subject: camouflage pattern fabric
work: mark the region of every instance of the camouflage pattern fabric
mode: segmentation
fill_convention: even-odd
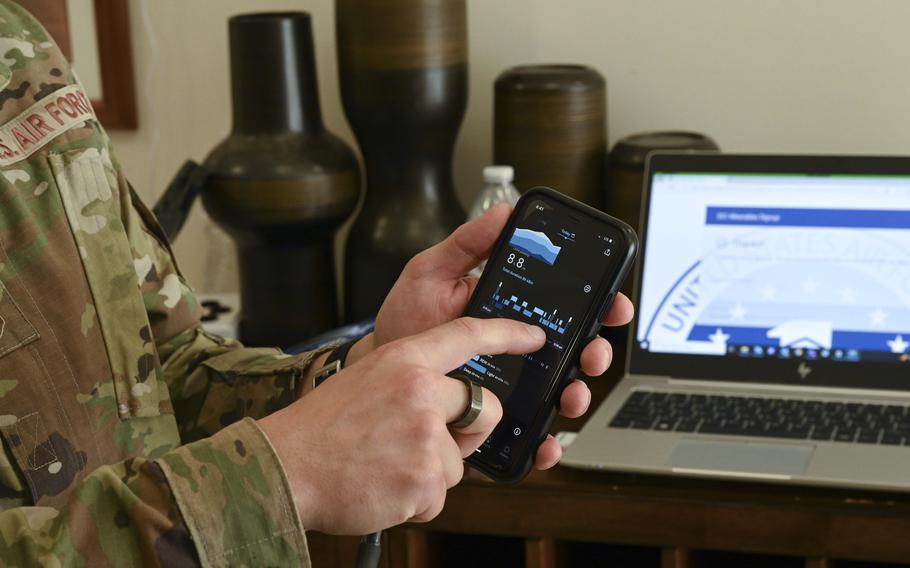
[[[0,562],[3,566],[252,565],[309,565],[305,536],[280,462],[254,420],[291,402],[314,352],[291,357],[273,349],[250,349],[205,333],[199,327],[200,305],[179,271],[161,228],[129,186],[78,82],[55,44],[37,22],[12,0],[0,0],[0,438]]]

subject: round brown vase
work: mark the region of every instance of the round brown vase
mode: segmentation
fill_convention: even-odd
[[[681,151],[685,150],[716,151],[720,148],[709,136],[700,133],[684,131],[657,131],[631,135],[621,139],[614,145],[609,158],[609,183],[607,193],[607,213],[625,221],[638,231],[639,229],[644,170],[647,155],[653,151],[664,150]]]
[[[638,232],[640,220],[641,205],[646,157],[650,152],[660,150],[719,150],[717,144],[707,135],[684,131],[657,131],[630,135],[620,140],[614,145],[609,157],[609,175],[606,200],[607,205],[606,212],[627,222]],[[603,327],[600,334],[611,342],[614,350],[614,362],[623,361],[627,354],[629,325],[619,327]],[[614,363],[607,373],[607,384],[622,377],[624,370],[622,365]],[[625,282],[622,288],[623,293],[633,299],[633,280],[630,276]]]
[[[495,82],[494,119],[494,163],[514,166],[515,183],[520,192],[539,185],[549,186],[598,208],[603,208],[602,198],[605,184],[605,159],[607,147],[606,82],[600,73],[589,67],[578,65],[530,65],[511,68],[502,73]]]
[[[201,196],[208,214],[235,240],[238,253],[242,303],[240,338],[249,345],[289,345],[338,325],[338,307],[334,267],[333,238],[340,225],[353,213],[359,197],[360,183],[357,161],[350,147],[324,128],[320,111],[310,16],[304,13],[267,13],[236,16],[229,21],[234,125],[229,136],[212,151],[204,163],[211,174]]]
[[[452,159],[455,140],[464,115],[467,99],[466,0],[336,0],[336,19],[339,77],[344,110],[360,146],[366,169],[366,194],[363,207],[351,230],[346,247],[345,268],[345,318],[350,322],[374,316],[407,261],[420,251],[444,239],[466,216],[456,197],[452,177]]]

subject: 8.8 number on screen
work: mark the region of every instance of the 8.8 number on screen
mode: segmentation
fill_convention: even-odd
[[[514,264],[515,267],[521,269],[524,267],[525,262],[525,258],[517,255],[511,252],[507,258],[507,264]]]

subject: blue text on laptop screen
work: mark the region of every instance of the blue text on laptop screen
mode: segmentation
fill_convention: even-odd
[[[906,360],[910,351],[910,208],[910,178],[883,176],[835,176],[671,173],[655,172],[652,183],[639,312],[638,340],[641,348],[654,352],[726,356],[816,358],[850,361],[865,360]]]

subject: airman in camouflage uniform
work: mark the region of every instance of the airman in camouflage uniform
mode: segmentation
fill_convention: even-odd
[[[272,349],[251,349],[207,334],[199,327],[200,305],[180,273],[162,230],[128,184],[75,76],[47,32],[15,2],[0,2],[0,223],[0,436],[0,565],[85,565],[308,564],[305,538],[283,470],[270,445],[253,420],[291,402],[314,352],[291,357]]]
[[[464,276],[486,258],[507,220],[510,208],[500,205],[410,261],[378,313],[375,332],[354,344],[343,368],[326,386],[302,396],[305,380],[326,357],[317,351],[292,357],[272,349],[252,349],[206,334],[199,326],[200,305],[181,275],[160,227],[129,186],[86,97],[59,50],[38,23],[12,0],[0,0],[0,440],[0,565],[310,566],[303,526],[338,534],[367,533],[406,521],[427,521],[442,510],[446,493],[463,476],[463,461],[488,437],[502,413],[497,398],[484,389],[483,410],[469,426],[451,427],[469,403],[464,384],[443,375],[477,353],[530,353],[542,347],[546,335],[539,328],[506,319],[459,319],[477,280]],[[610,362],[610,346],[599,337],[583,349],[580,368],[591,377],[603,373]],[[591,395],[582,381],[573,381],[561,394],[560,413],[573,418],[585,413]],[[551,436],[537,448],[536,468],[551,468],[559,459],[561,448]],[[604,323],[620,325],[632,318],[632,304],[620,294]]]

